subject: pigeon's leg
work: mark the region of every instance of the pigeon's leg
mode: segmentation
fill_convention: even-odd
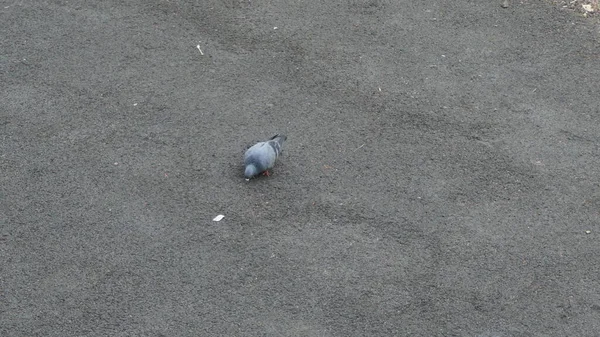
[[[268,170],[265,170],[263,173],[264,176],[265,174],[268,178],[270,175],[270,174]]]

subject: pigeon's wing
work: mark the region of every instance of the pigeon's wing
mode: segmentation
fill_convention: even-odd
[[[288,138],[283,135],[277,135],[264,142],[260,142],[250,147],[244,154],[244,163],[246,167],[246,175],[254,175],[265,171],[273,167],[277,158],[281,154],[283,142]]]
[[[284,141],[288,138],[284,135],[279,135],[279,134],[274,136],[266,142],[272,149],[274,151],[276,159],[280,154],[281,154]]]
[[[268,142],[261,142],[254,145],[246,151],[245,156],[245,165],[253,164],[257,168],[259,172],[265,171],[273,166],[277,157],[277,153],[273,149]]]

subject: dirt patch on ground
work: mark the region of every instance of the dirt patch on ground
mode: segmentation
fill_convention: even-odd
[[[573,1],[565,0],[552,0],[551,2],[559,7],[574,11],[576,13],[580,14],[585,17],[598,17],[598,13],[600,12],[599,4],[599,0],[571,0]]]

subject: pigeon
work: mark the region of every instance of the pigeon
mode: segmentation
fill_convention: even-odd
[[[259,142],[251,147],[246,151],[244,156],[245,172],[246,181],[259,174],[264,172],[265,175],[270,176],[268,170],[273,167],[277,158],[281,154],[283,143],[288,138],[284,135],[277,134],[268,140],[263,142]]]

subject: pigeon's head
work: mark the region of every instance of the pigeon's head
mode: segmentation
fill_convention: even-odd
[[[245,167],[245,178],[247,179],[251,178],[259,173],[255,165],[254,164],[250,164]]]

